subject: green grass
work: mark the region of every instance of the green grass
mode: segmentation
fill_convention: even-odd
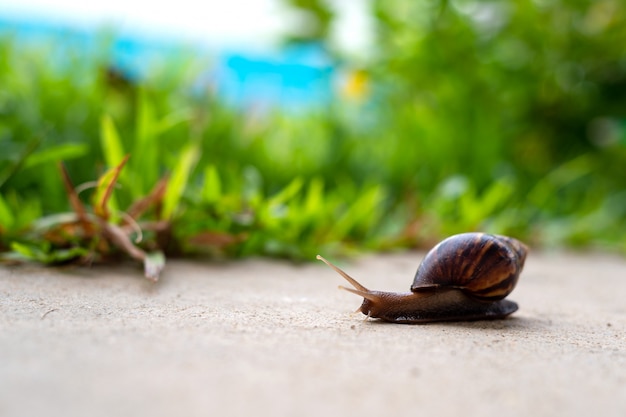
[[[240,257],[261,255],[311,261],[318,252],[348,255],[359,251],[425,247],[447,235],[463,231],[480,230],[513,235],[535,246],[597,247],[626,253],[626,62],[619,50],[626,42],[625,7],[609,1],[613,15],[605,15],[592,4],[547,8],[520,3],[499,36],[485,36],[482,27],[456,8],[420,9],[427,17],[419,28],[409,24],[411,2],[403,9],[374,3],[381,35],[377,57],[352,73],[352,90],[338,90],[332,106],[296,114],[276,110],[264,114],[228,107],[207,87],[199,93],[193,88],[208,59],[183,54],[167,66],[155,67],[148,77],[138,82],[117,77],[109,71],[106,47],[83,59],[57,45],[25,46],[0,38],[0,251],[50,263],[73,260],[104,261],[126,253],[153,266],[162,262],[158,253],[174,256]],[[594,33],[580,31],[580,21],[597,26]],[[63,66],[51,63],[57,55],[68,54]],[[117,177],[112,174],[127,154],[129,158]],[[71,180],[64,179],[58,163],[63,162]],[[70,201],[75,188],[78,202]],[[528,23],[541,19],[543,26]]]

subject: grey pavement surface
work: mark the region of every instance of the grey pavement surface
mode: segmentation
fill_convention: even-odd
[[[0,267],[0,416],[300,416],[502,416],[626,416],[626,259],[600,255],[531,253],[517,288],[509,298],[520,303],[520,310],[505,321],[410,325],[386,324],[352,314],[361,302],[357,296],[336,289],[342,279],[321,263],[301,265],[258,259],[232,263],[170,261],[159,284],[148,283],[134,265],[85,268]],[[371,255],[341,266],[371,289],[407,290],[422,254],[404,253],[391,255]]]

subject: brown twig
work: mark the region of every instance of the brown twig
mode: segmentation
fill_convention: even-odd
[[[160,202],[165,194],[169,180],[169,176],[164,176],[166,177],[161,178],[153,188],[148,195],[134,202],[127,211],[128,215],[135,219],[139,217],[152,205]]]
[[[91,236],[94,232],[93,224],[88,217],[87,210],[76,192],[68,172],[65,166],[62,162],[59,162],[59,167],[64,185],[71,205],[80,223],[84,230],[86,236]]]
[[[111,196],[116,183],[122,170],[131,155],[127,154],[118,165],[109,172],[112,172],[112,178],[108,179],[108,172],[100,178],[98,189],[100,186],[100,181],[108,180],[105,191],[101,197],[100,201],[96,201],[94,205],[94,209],[97,215],[105,219],[107,219],[111,216],[108,208],[107,203]]]
[[[40,319],[43,320],[48,314],[58,310],[57,308],[52,308],[54,309],[51,309],[47,311],[41,315]]]

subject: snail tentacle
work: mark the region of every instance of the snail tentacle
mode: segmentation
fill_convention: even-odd
[[[366,293],[370,291],[349,275],[345,272],[336,266],[331,263],[321,256],[317,254],[316,259],[320,260],[333,269],[347,280],[351,284],[355,287],[355,289],[359,290]]]
[[[380,297],[377,296],[371,292],[367,291],[363,291],[356,289],[346,287],[342,286],[338,286],[338,288],[355,294],[361,296],[366,299],[373,301],[378,300]]]

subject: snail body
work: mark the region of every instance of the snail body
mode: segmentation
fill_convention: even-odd
[[[421,323],[439,321],[458,321],[496,319],[504,318],[517,310],[518,306],[515,302],[504,299],[515,287],[524,264],[528,249],[522,242],[510,237],[480,233],[462,233],[445,239],[429,251],[418,268],[409,292],[399,293],[369,290],[343,271],[318,255],[317,257],[343,276],[355,288],[339,287],[364,298],[363,302],[358,310],[367,316],[395,323]]]

